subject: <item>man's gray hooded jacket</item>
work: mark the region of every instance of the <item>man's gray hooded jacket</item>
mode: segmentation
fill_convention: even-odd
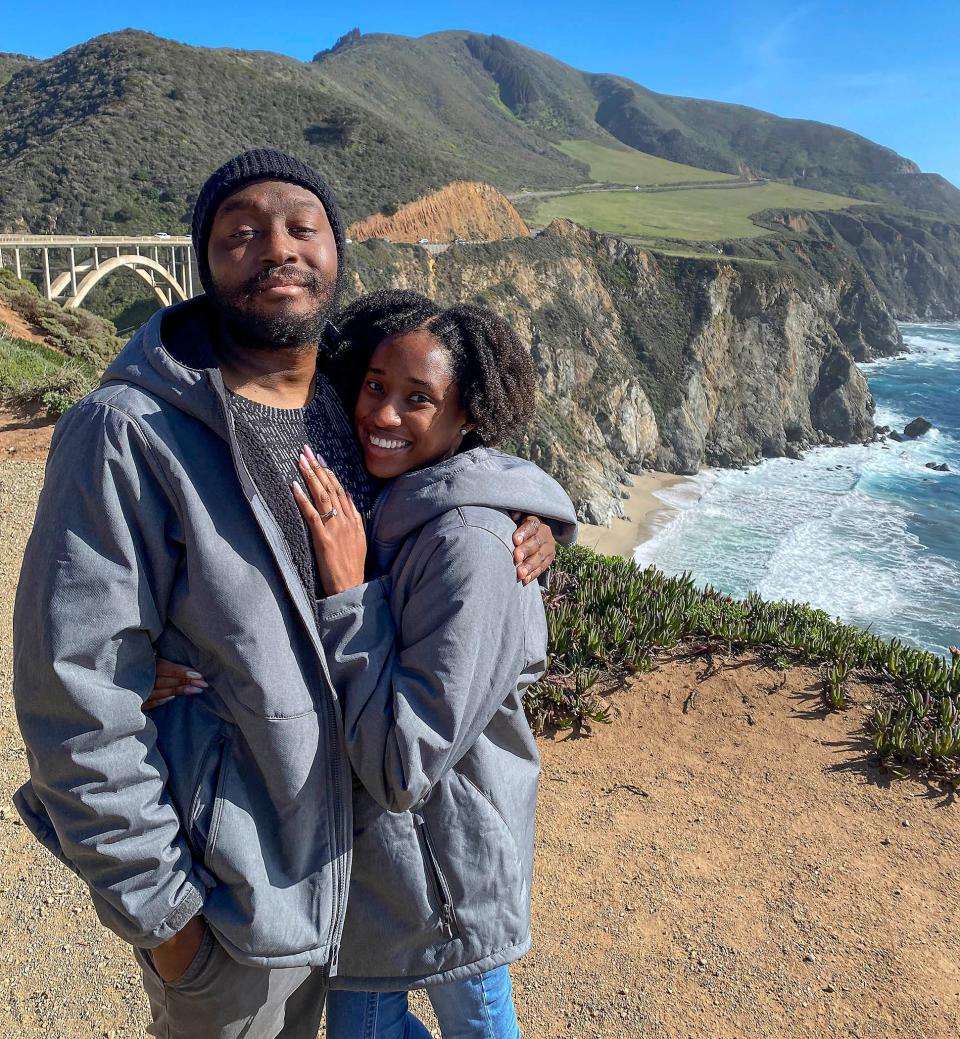
[[[343,707],[347,752],[359,781],[354,790],[354,858],[337,987],[390,990],[451,981],[498,967],[523,955],[530,943],[530,902],[535,803],[540,759],[523,711],[522,694],[546,667],[547,629],[540,588],[518,582],[513,557],[513,510],[548,518],[562,525],[561,540],[571,540],[577,528],[573,507],[560,485],[530,463],[492,450],[476,449],[394,480],[379,497],[370,533],[370,550],[382,578],[323,600],[319,625],[331,673]]]
[[[34,529],[26,550],[15,610],[15,699],[32,778],[17,794],[18,809],[36,837],[87,881],[101,920],[130,943],[149,948],[167,939],[200,910],[220,941],[241,962],[269,966],[335,964],[345,909],[351,840],[351,784],[338,707],[310,602],[274,518],[258,495],[240,456],[210,344],[207,305],[202,298],[156,314],[119,354],[100,387],[62,417],[56,428]],[[211,686],[203,697],[182,698],[146,715],[141,708],[154,683],[156,653],[200,670]]]

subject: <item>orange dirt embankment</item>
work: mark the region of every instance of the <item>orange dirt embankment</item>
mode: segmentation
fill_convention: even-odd
[[[11,308],[0,298],[0,326],[5,326],[15,337],[29,341],[40,343],[47,343],[46,339],[18,313]]]
[[[402,206],[393,216],[375,214],[350,226],[347,235],[357,242],[379,237],[395,242],[416,242],[424,238],[434,242],[447,242],[459,238],[475,241],[506,239],[529,235],[529,229],[509,200],[494,188],[484,183],[457,181],[432,194]]]

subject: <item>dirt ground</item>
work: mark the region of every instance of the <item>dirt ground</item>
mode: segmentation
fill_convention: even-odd
[[[44,461],[48,453],[55,420],[47,417],[45,410],[41,405],[23,405],[12,407],[0,407],[0,460]]]
[[[701,661],[669,661],[613,698],[614,722],[579,740],[563,735],[544,740],[536,880],[534,951],[514,969],[518,1008],[526,1038],[643,1036],[649,1039],[829,1039],[951,1039],[960,1033],[960,849],[957,808],[943,792],[913,781],[892,781],[866,763],[861,706],[839,715],[823,713],[815,674],[801,668],[779,674],[739,660],[700,683]],[[0,927],[0,1036],[27,1039],[127,1039],[144,1035],[145,1006],[136,969],[126,947],[98,925],[79,882],[37,846],[16,819],[9,797],[27,772],[9,696],[12,594],[42,475],[41,463],[0,459]]]

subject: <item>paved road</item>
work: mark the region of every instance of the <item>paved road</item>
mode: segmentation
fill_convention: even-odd
[[[566,189],[539,191],[525,191],[505,196],[512,202],[520,202],[530,199],[538,199],[574,195],[595,192],[627,192],[648,193],[700,189],[733,189],[754,188],[767,184],[768,180],[738,180],[689,182],[643,185],[591,184]]]

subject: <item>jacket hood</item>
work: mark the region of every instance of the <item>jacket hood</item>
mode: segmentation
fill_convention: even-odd
[[[573,504],[561,486],[532,462],[490,448],[477,448],[457,455],[426,469],[405,474],[395,479],[379,497],[370,537],[380,544],[396,544],[431,520],[455,508],[469,506],[482,506],[537,516],[550,523],[558,542],[568,544],[576,540],[577,524]]]
[[[211,334],[211,309],[206,297],[200,296],[158,311],[138,330],[102,375],[101,384],[119,381],[137,386],[208,425],[221,435],[225,435],[225,424],[217,388],[222,384],[213,350]]]

